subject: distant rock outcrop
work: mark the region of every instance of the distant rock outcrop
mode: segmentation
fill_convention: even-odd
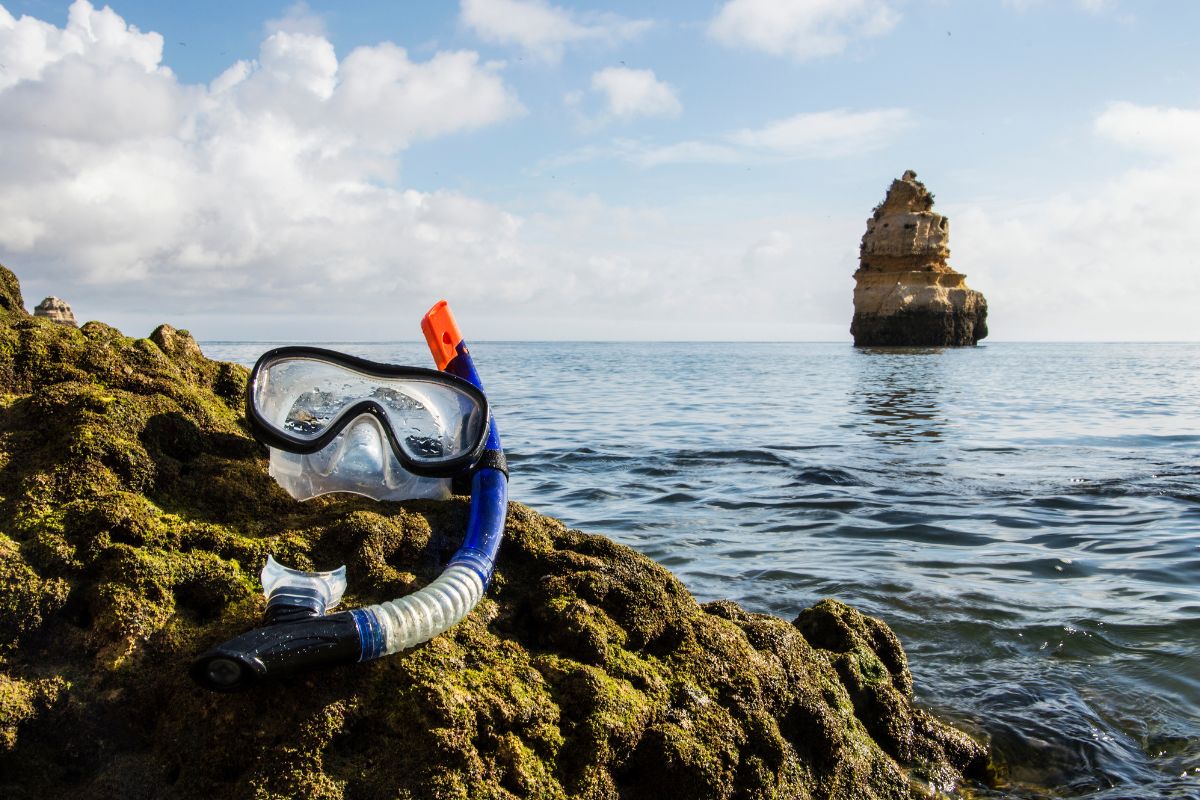
[[[966,286],[964,274],[954,271],[948,264],[949,220],[932,211],[934,197],[911,169],[891,185],[885,198],[876,208],[861,242],[860,267],[855,273],[854,312],[851,330],[856,346],[945,346],[974,345],[987,335],[987,305],[983,294]]]
[[[48,319],[56,323],[77,327],[77,322],[72,310],[67,302],[59,298],[52,296],[44,299],[34,310],[34,316]]]

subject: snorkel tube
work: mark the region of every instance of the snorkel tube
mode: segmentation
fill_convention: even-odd
[[[507,505],[507,469],[494,416],[489,418],[489,431],[484,451],[471,479],[471,507],[464,541],[441,576],[422,589],[405,597],[365,609],[353,611],[362,633],[362,661],[401,651],[432,638],[461,621],[480,600],[491,578],[506,519]],[[438,302],[422,319],[421,327],[438,368],[468,381],[482,390],[482,384],[467,347],[445,300]]]
[[[415,646],[451,628],[466,617],[483,596],[493,572],[507,513],[507,469],[494,417],[489,417],[489,430],[484,451],[471,476],[471,503],[465,538],[442,574],[428,585],[408,596],[369,607],[327,614],[340,600],[346,584],[344,568],[332,572],[310,573],[281,567],[270,556],[261,576],[267,601],[264,625],[213,648],[194,661],[189,673],[200,686],[218,692],[242,691],[266,679],[326,666],[371,660]],[[482,383],[447,302],[439,301],[422,319],[421,327],[438,368],[466,380],[483,390]]]

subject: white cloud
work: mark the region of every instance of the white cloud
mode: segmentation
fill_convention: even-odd
[[[1191,164],[1200,157],[1200,110],[1163,107],[1145,107],[1126,102],[1112,103],[1096,120],[1096,131],[1101,135],[1123,145],[1154,155]]]
[[[883,35],[892,30],[900,19],[899,13],[886,0],[728,0],[709,24],[709,34],[726,45],[752,48],[774,55],[804,60],[837,54],[843,51],[853,39]]]
[[[521,111],[520,105],[497,72],[471,52],[441,52],[425,62],[412,62],[403,49],[390,44],[355,49],[340,62],[324,37],[279,31],[266,38],[256,62],[238,62],[207,87],[184,85],[161,64],[162,38],[127,25],[115,12],[77,0],[63,29],[0,9],[0,124],[0,253],[9,265],[38,279],[63,281],[134,297],[192,296],[198,307],[352,296],[367,282],[384,296],[400,285],[426,286],[513,258],[520,221],[494,206],[449,192],[424,193],[392,187],[398,154],[414,141],[493,124]]]
[[[591,42],[603,45],[611,45],[639,36],[653,25],[650,20],[632,20],[606,13],[576,13],[540,0],[462,0],[460,16],[462,22],[484,40],[492,43],[516,46],[535,57],[553,63],[561,59],[566,46]]]
[[[300,0],[285,10],[281,17],[269,20],[264,24],[267,35],[280,32],[289,33],[297,33],[323,37],[328,36],[324,18],[312,10],[304,0]]]
[[[539,165],[543,168],[564,166],[605,158],[616,158],[644,167],[654,167],[669,164],[757,164],[806,159],[828,159],[858,156],[884,148],[897,136],[913,128],[915,124],[907,109],[880,109],[863,111],[835,110],[800,113],[756,129],[741,129],[710,140],[688,140],[664,145],[629,139],[617,139],[605,147],[589,146],[545,160]]]
[[[1195,201],[1195,186],[1200,183],[1200,109],[1152,107],[1116,102],[1096,117],[1095,132],[1100,138],[1148,154],[1154,162],[1101,179],[1093,188],[1024,203],[989,202],[965,205],[955,213],[952,263],[971,275],[971,285],[987,293],[991,310],[989,326],[998,338],[1057,339],[1139,339],[1196,338],[1195,327],[1188,324],[1200,302],[1200,282],[1195,279],[1195,253],[1200,251],[1200,208]]]
[[[787,262],[794,262],[796,258],[793,248],[793,239],[789,233],[779,230],[772,230],[750,247],[743,258],[743,266],[747,273],[753,275],[781,265],[787,266]]]
[[[730,136],[731,141],[749,150],[766,151],[793,158],[826,158],[856,155],[876,150],[886,145],[891,137],[912,127],[911,115],[907,110],[895,108],[855,112],[844,109],[796,114],[788,118],[773,122],[760,129],[744,129]]]
[[[135,26],[127,26],[117,14],[107,7],[98,11],[86,3],[76,3],[69,9],[67,26],[63,29],[26,15],[16,20],[4,7],[0,5],[0,53],[4,54],[4,70],[0,71],[0,91],[9,88],[22,81],[40,79],[46,68],[73,56],[85,55],[90,64],[101,66],[128,66],[148,73],[163,71],[159,64],[162,55],[163,39],[158,33],[141,33]]]
[[[468,51],[440,52],[427,62],[416,63],[408,60],[403,49],[385,42],[379,46],[354,50],[342,61],[336,108],[352,125],[356,134],[382,145],[400,138],[429,138],[461,130],[482,127],[521,112],[521,106],[490,65],[480,65],[476,54]]]
[[[710,164],[741,164],[758,158],[757,154],[721,143],[690,140],[664,145],[655,145],[629,140],[620,140],[615,143],[615,150],[612,154],[643,167],[653,167],[671,164],[705,163]]]
[[[1082,10],[1095,14],[1101,13],[1116,7],[1116,0],[1073,0],[1073,4]],[[1047,4],[1047,0],[1003,0],[1004,5],[1017,11],[1024,12],[1034,7]]]
[[[852,274],[857,265],[857,244],[864,224],[857,213],[850,219],[744,208],[713,208],[710,198],[682,198],[668,206],[624,206],[608,204],[595,197],[563,194],[553,198],[553,210],[527,218],[525,234],[529,239],[553,244],[540,254],[547,275],[554,276],[556,297],[534,318],[543,332],[517,330],[509,335],[543,337],[551,319],[569,325],[571,338],[698,339],[847,339],[851,312]],[[804,242],[803,253],[797,252],[792,240]]]
[[[654,72],[648,69],[633,69],[621,67],[610,67],[594,73],[591,80],[592,89],[605,95],[608,115],[625,119],[641,116],[675,117],[681,113],[682,107],[673,87],[668,83],[658,80]]]

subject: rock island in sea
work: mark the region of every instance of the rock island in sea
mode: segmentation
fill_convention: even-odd
[[[435,577],[462,537],[469,501],[381,503],[343,495],[296,503],[267,476],[265,450],[248,435],[241,411],[246,369],[206,359],[188,333],[163,325],[141,340],[94,321],[76,329],[27,314],[13,273],[0,268],[0,796],[7,798],[590,798],[885,798],[930,796],[989,774],[986,748],[914,705],[912,679],[901,644],[885,624],[829,599],[788,620],[748,612],[731,602],[698,603],[667,570],[626,547],[512,504],[494,583],[476,611],[450,632],[400,655],[289,679],[236,695],[209,694],[188,679],[187,664],[207,647],[256,625],[264,607],[257,575],[268,553],[299,569],[348,566],[350,607],[404,595]]]
[[[859,269],[855,272],[854,309],[851,331],[856,346],[950,346],[973,345],[987,336],[987,303],[982,294],[966,286],[965,275],[949,267],[949,219],[932,211],[934,197],[911,169],[892,183],[883,201],[874,209],[861,243]]]

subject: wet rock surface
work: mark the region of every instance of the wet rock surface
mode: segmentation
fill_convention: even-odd
[[[59,298],[51,296],[46,298],[34,308],[34,316],[45,318],[53,322],[64,325],[77,326],[77,322],[69,303]]]
[[[932,211],[934,198],[911,169],[892,183],[884,200],[875,209],[861,243],[859,269],[855,272],[854,315],[850,329],[856,346],[951,346],[974,345],[987,335],[987,303],[982,294],[966,286],[965,275],[949,267],[949,219]]]
[[[268,553],[297,568],[349,567],[348,606],[388,600],[433,580],[462,537],[469,501],[382,503],[344,496],[297,504],[268,478],[264,450],[248,436],[240,409],[246,369],[205,359],[187,332],[161,327],[146,339],[133,339],[95,321],[75,330],[26,315],[15,280],[0,267],[0,797],[558,798],[921,797],[988,775],[987,753],[978,743],[915,706],[905,652],[887,626],[835,601],[823,601],[791,621],[747,612],[729,601],[700,605],[668,571],[632,550],[513,504],[495,580],[481,605],[453,631],[402,655],[294,678],[231,697],[202,691],[187,678],[189,660],[208,647],[257,624],[264,605],[256,576]]]

